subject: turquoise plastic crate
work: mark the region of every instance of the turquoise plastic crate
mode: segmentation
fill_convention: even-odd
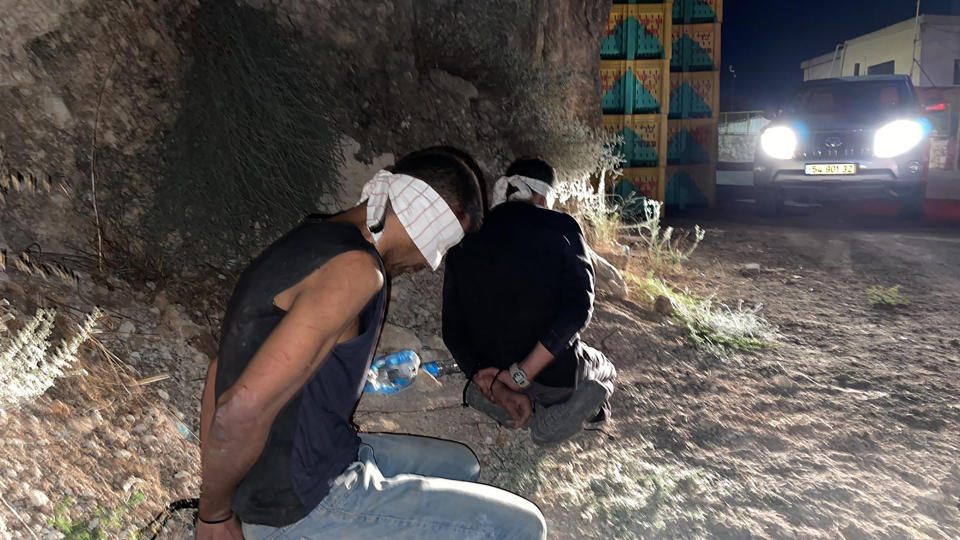
[[[671,71],[712,71],[717,69],[714,58],[714,53],[706,49],[696,40],[691,37],[688,33],[681,31],[678,38],[672,41]]]
[[[716,22],[720,19],[718,11],[720,11],[720,0],[674,0],[673,9],[673,22],[676,24],[690,24],[710,22]]]
[[[604,114],[651,114],[660,113],[665,105],[660,97],[663,93],[663,77],[670,75],[664,71],[663,61],[613,61],[601,61],[602,110]]]
[[[669,118],[676,119],[713,118],[715,115],[718,104],[718,72],[675,73],[671,73],[671,78],[669,102]]]
[[[712,162],[712,156],[704,146],[694,135],[688,128],[681,128],[679,132],[669,139],[667,150],[668,164],[672,165],[689,164],[705,164]]]
[[[624,126],[618,133],[622,138],[622,142],[614,147],[614,152],[622,157],[624,167],[656,167],[659,163],[659,154],[656,142],[655,140],[647,140],[627,126]]]
[[[710,202],[708,197],[705,195],[697,184],[690,172],[682,170],[672,175],[667,181],[665,192],[665,204],[683,210],[689,207],[701,207],[708,206]]]
[[[657,13],[655,9],[650,11],[640,8],[628,8],[624,6],[613,6],[605,36],[601,43],[601,58],[611,60],[615,59],[626,60],[657,59],[665,58],[665,45],[667,41],[665,20],[663,12]]]
[[[669,118],[708,118],[713,116],[713,111],[707,102],[692,88],[688,82],[684,81],[679,88],[671,92],[669,114]]]

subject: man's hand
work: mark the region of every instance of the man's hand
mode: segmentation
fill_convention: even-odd
[[[196,526],[196,540],[244,540],[241,523],[235,514],[231,519],[222,523],[212,524],[208,524],[198,520]]]
[[[511,417],[511,427],[519,428],[525,425],[532,415],[532,406],[528,397],[520,391],[519,387],[515,390],[498,380],[497,375],[501,370],[495,367],[490,367],[479,370],[472,380],[487,400],[505,409]],[[509,377],[509,373],[504,371]]]
[[[490,367],[479,370],[475,375],[472,380],[484,396],[491,402],[495,402],[495,398],[491,390],[494,381],[497,376],[499,369],[495,367]]]
[[[493,394],[494,398],[492,402],[504,408],[511,417],[511,427],[518,429],[522,427],[528,422],[531,417],[533,412],[531,403],[529,397],[525,394],[514,391],[499,382],[495,382],[493,389]]]

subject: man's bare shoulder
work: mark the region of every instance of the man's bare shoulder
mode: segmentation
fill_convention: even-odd
[[[380,264],[375,255],[363,250],[351,250],[333,257],[304,280],[301,294],[313,295],[346,294],[359,295],[368,298],[379,292],[385,283],[385,277]]]

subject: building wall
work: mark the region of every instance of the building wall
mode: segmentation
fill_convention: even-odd
[[[955,61],[960,59],[960,23],[929,23],[922,26],[922,36],[921,40],[922,50],[919,56],[920,62],[926,74],[920,73],[915,73],[915,79],[919,79],[918,86],[933,86],[942,87],[954,85],[954,71]]]
[[[804,81],[828,78],[836,75],[830,71],[832,70],[836,71],[836,66],[834,62],[834,53],[829,53],[803,63],[801,67],[804,73]]]
[[[842,54],[834,64],[832,52],[801,63],[805,81],[840,76],[868,75],[870,67],[893,61],[895,74],[910,74],[914,48],[915,23],[913,18],[886,28],[846,41]],[[960,17],[923,15],[921,19],[921,37],[917,47],[917,57],[927,75],[919,69],[914,69],[913,81],[916,86],[951,86],[954,82],[954,61],[960,58]]]
[[[842,55],[842,76],[867,75],[869,67],[893,61],[895,74],[909,74],[911,61],[913,57],[914,28],[913,21],[907,21],[879,31],[848,41]],[[915,76],[914,83],[918,84],[919,78]],[[861,66],[856,74],[858,64]]]

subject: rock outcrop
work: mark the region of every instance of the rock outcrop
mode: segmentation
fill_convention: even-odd
[[[300,37],[297,53],[323,71],[326,87],[335,89],[329,108],[344,141],[357,141],[345,157],[365,163],[432,144],[455,145],[472,153],[489,176],[496,174],[517,153],[548,153],[554,146],[549,129],[524,118],[535,103],[562,103],[588,125],[598,125],[597,51],[610,1],[518,0],[486,4],[461,0],[369,0],[314,3],[291,0],[246,0],[239,5]],[[126,256],[154,189],[170,179],[163,177],[163,145],[183,108],[183,77],[193,63],[190,30],[202,1],[127,2],[120,0],[12,0],[6,3],[0,25],[0,141],[3,168],[52,180],[52,194],[7,193],[0,214],[0,245],[16,250],[39,240],[49,250],[77,249],[89,253],[97,251],[93,191],[96,186],[104,250],[114,249]],[[333,178],[353,171],[345,165],[325,173]],[[562,91],[550,85],[551,77],[563,79]],[[328,209],[331,201],[315,201]]]

